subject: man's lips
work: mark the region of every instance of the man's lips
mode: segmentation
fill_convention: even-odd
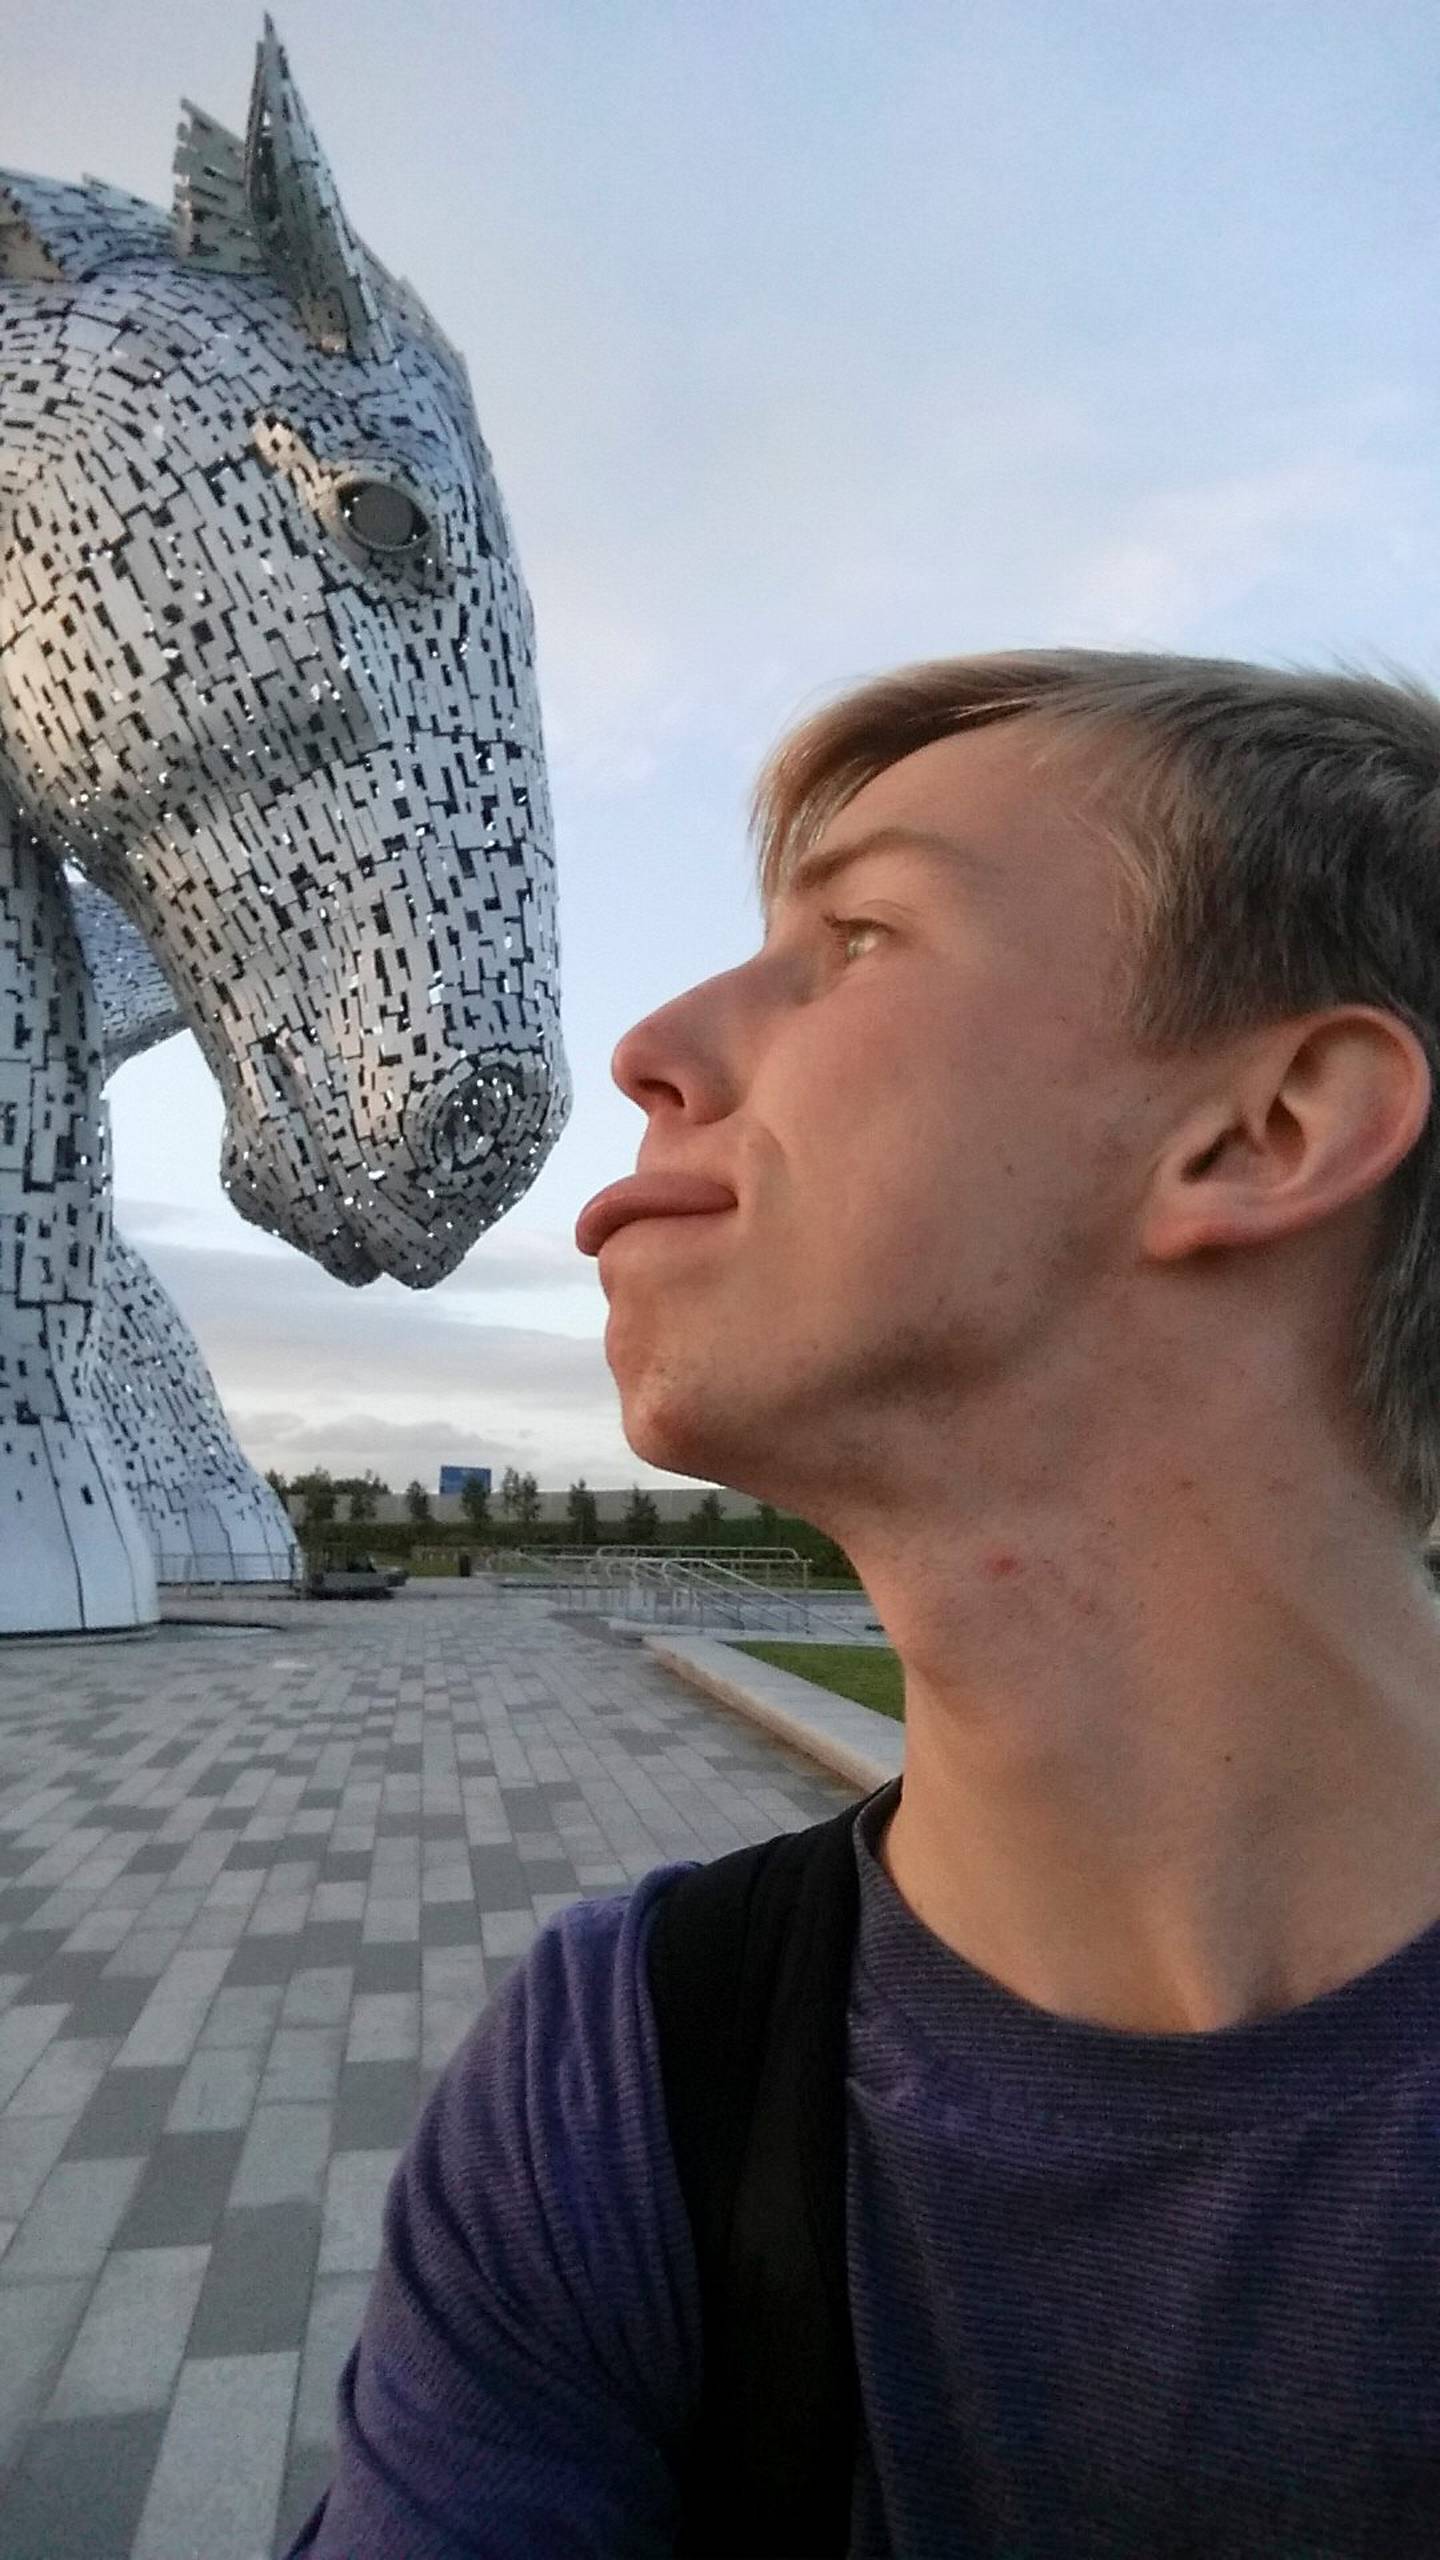
[[[596,1256],[606,1241],[624,1225],[646,1218],[699,1215],[736,1208],[735,1195],[720,1183],[696,1175],[655,1173],[631,1176],[606,1187],[587,1204],[576,1221],[575,1240],[580,1252]]]

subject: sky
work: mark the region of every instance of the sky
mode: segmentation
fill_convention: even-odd
[[[530,1193],[435,1291],[351,1290],[241,1221],[219,1188],[220,1100],[189,1034],[122,1069],[110,1086],[119,1226],[151,1261],[200,1340],[241,1441],[261,1467],[375,1469],[397,1486],[454,1458],[532,1469],[543,1485],[672,1482],[628,1451],[603,1353],[604,1296],[571,1237],[581,1203],[633,1164],[642,1120],[609,1082],[611,1050],[631,1020],[752,951],[761,933],[744,817],[756,767],[791,722],[843,687],[902,662],[984,648],[1076,644],[1397,668],[1440,684],[1436,343],[1440,279],[1440,23],[1427,0],[1217,0],[1183,11],[1140,0],[682,0],[278,1],[276,24],[356,228],[464,351],[534,602],[559,859],[563,1014],[577,1099],[569,1126]],[[222,0],[9,0],[0,104],[0,165],[68,180],[90,173],[164,203],[182,95],[242,131],[261,16]]]

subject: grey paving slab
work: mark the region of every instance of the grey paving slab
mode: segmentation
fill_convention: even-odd
[[[57,2036],[68,2014],[65,2003],[12,2006],[0,2020],[0,2106],[5,2106],[25,2080],[48,2044]]]
[[[11,2226],[11,2235],[33,2202],[72,2134],[72,2120],[65,2116],[33,2119],[0,2117],[0,2216]]]
[[[163,2409],[42,2423],[32,2432],[6,2488],[1,2519],[5,2560],[83,2560],[129,2553],[149,2489],[165,2424]],[[97,2519],[103,2519],[104,2540],[97,2538]]]
[[[164,2127],[184,2076],[179,2066],[144,2066],[107,2074],[77,2120],[64,2147],[67,2159],[107,2158],[125,2155],[147,2158]]]
[[[293,2437],[296,2444],[318,2445],[332,2455],[335,2440],[337,2391],[340,2374],[358,2332],[373,2279],[366,2273],[320,2274],[315,2283],[307,2322],[293,2421]]]
[[[42,2117],[80,2112],[97,2090],[116,2051],[119,2038],[78,2038],[62,2036],[53,2039],[10,2099],[6,2113],[9,2118]]]
[[[417,2060],[382,2060],[343,2065],[338,2079],[333,2124],[333,2143],[337,2150],[373,2150],[403,2143],[413,2128],[420,2106],[419,2064]]]
[[[18,2229],[0,2269],[0,2284],[38,2277],[97,2276],[143,2171],[141,2158],[60,2161],[51,2172]]]
[[[260,2102],[315,2100],[332,2105],[337,2093],[347,2029],[343,2021],[331,2026],[282,2026],[277,2028],[269,2045],[259,2090]]]
[[[72,2279],[12,2286],[0,2285],[0,2466],[7,2462],[39,2415],[84,2312],[91,2287],[85,2280]],[[0,2500],[0,2551],[6,2547],[4,2502]]]
[[[422,1949],[458,1945],[472,1947],[478,1954],[481,1942],[480,1915],[475,1906],[468,1880],[462,1893],[422,1905],[420,1945]],[[577,1894],[584,1890],[577,1877]]]
[[[281,2102],[255,2108],[230,2194],[231,2206],[255,2206],[320,2200],[330,2150],[331,2108],[327,2103]]]
[[[418,1988],[401,1992],[355,1993],[344,2059],[350,2063],[413,2060],[418,2057],[420,2034],[420,1997]]]
[[[93,2419],[132,2411],[163,2411],[169,2403],[205,2277],[210,2252],[203,2247],[117,2251],[111,2255],[96,2286],[45,2413],[46,2420]]]
[[[211,2241],[223,2210],[244,2144],[243,2132],[165,2133],[158,2138],[144,2162],[143,2169],[128,2210],[116,2234],[117,2247],[165,2247],[194,2245]]]
[[[858,1791],[681,1684],[638,1646],[556,1616],[542,1599],[476,1585],[413,1584],[385,1611],[351,1615],[301,1603],[266,1637],[168,1631],[160,1643],[0,1652],[0,1856],[0,2467],[0,2554],[19,2560],[260,2560],[293,2537],[332,2473],[334,2388],[369,2297],[389,2179],[443,2064],[550,1915],[584,1894],[617,1892],[664,1859],[703,1856],[826,1816]]]
[[[258,2043],[197,2049],[185,2070],[165,2120],[167,2132],[211,2132],[244,2129],[249,2123],[255,2107],[265,2065],[265,2048]]]
[[[330,2162],[326,2183],[324,2217],[318,2265],[322,2273],[371,2271],[378,2262],[384,2200],[401,2150],[396,2148],[335,2153]]]
[[[255,2560],[272,2547],[298,2363],[296,2353],[258,2353],[200,2359],[184,2367],[128,2560]]]
[[[407,1942],[365,1942],[357,1951],[354,1969],[354,1988],[357,1996],[381,1993],[417,1993],[421,1976],[421,1949],[418,1934]]]
[[[280,2015],[284,2024],[292,2026],[347,2023],[353,1994],[353,1967],[303,1967],[292,1975],[285,1990]]]
[[[148,1927],[132,1931],[121,1943],[104,1968],[104,1979],[129,1983],[140,1982],[152,1984],[162,1976],[181,1947],[185,1932],[179,1925],[161,1929]],[[155,2058],[137,2053],[133,2059]]]
[[[228,1985],[217,1993],[197,2040],[196,2054],[214,2048],[253,2046],[264,2050],[275,2031],[284,1995],[283,1984],[232,1987]]]
[[[213,2246],[187,2346],[190,2356],[261,2353],[299,2348],[305,2331],[321,2229],[320,2209],[317,2203],[288,2200],[232,2210],[223,2217]]]

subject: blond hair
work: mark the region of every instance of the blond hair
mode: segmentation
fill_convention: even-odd
[[[752,810],[762,896],[768,906],[798,858],[868,780],[922,746],[966,728],[1024,715],[1103,748],[1120,905],[1127,921],[1124,1025],[1141,1048],[1168,1055],[1329,1005],[1360,1001],[1399,1016],[1422,1042],[1440,1096],[1440,698],[1409,678],[1274,670],[1237,661],[1077,650],[1017,652],[914,664],[844,694],[785,737],[760,774]],[[1360,1309],[1350,1382],[1384,1477],[1419,1534],[1440,1514],[1440,1113],[1433,1103],[1420,1137],[1384,1186],[1381,1232]]]

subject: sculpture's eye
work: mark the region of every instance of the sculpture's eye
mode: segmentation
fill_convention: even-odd
[[[364,549],[389,561],[421,561],[435,548],[432,528],[424,512],[402,491],[381,480],[358,479],[348,482],[338,494],[339,509],[347,530]]]

